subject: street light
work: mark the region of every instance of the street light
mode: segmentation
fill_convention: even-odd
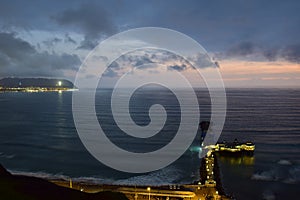
[[[149,200],[150,200],[150,194],[151,188],[149,187],[147,187],[147,191],[149,192]]]

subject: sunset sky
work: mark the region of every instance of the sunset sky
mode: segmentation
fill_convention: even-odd
[[[300,87],[300,81],[300,2],[296,0],[249,0],[175,1],[126,1],[122,0],[100,1],[52,1],[48,0],[36,1],[0,0],[0,78],[13,76],[18,77],[56,77],[72,80],[81,63],[90,51],[100,42],[112,35],[129,29],[141,27],[162,27],[172,29],[183,33],[194,39],[202,45],[218,65],[226,87]]]

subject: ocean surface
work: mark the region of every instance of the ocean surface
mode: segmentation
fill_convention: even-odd
[[[72,114],[72,92],[59,93],[55,92],[41,93],[17,93],[9,92],[0,94],[0,163],[13,173],[31,175],[40,177],[73,179],[98,183],[128,184],[135,185],[155,185],[191,183],[199,179],[199,145],[200,131],[190,148],[174,163],[160,170],[142,174],[133,174],[121,172],[110,168],[96,160],[85,148],[80,140],[75,127]],[[254,157],[218,157],[222,183],[226,192],[240,199],[291,199],[299,196],[300,180],[300,89],[227,89],[227,99],[228,107],[225,125],[219,141],[232,141],[236,138],[240,141],[253,141],[256,145]],[[112,142],[125,150],[142,153],[156,150],[161,148],[172,140],[180,123],[180,106],[173,93],[164,88],[144,88],[136,92],[130,100],[130,111],[132,119],[140,126],[147,125],[150,121],[148,114],[149,107],[154,104],[160,104],[164,106],[168,114],[165,126],[157,135],[146,140],[129,137],[114,122],[110,107],[111,89],[98,89],[95,100],[98,120],[106,134]],[[199,89],[197,94],[201,112],[201,120],[208,120],[210,116],[210,99],[207,90]]]

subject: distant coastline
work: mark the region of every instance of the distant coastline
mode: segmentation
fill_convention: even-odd
[[[77,90],[77,89],[71,81],[64,79],[59,79],[37,78],[14,78],[8,77],[10,78],[6,78],[0,79],[0,92],[50,92],[55,91],[59,92],[64,91],[70,91]]]

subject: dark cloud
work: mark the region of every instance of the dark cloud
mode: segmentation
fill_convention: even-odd
[[[300,44],[293,44],[295,45],[290,45],[284,48],[283,51],[283,56],[286,60],[297,63],[300,63]]]
[[[276,47],[272,47],[264,46],[249,42],[241,42],[240,44],[233,46],[227,51],[224,53],[219,54],[218,58],[224,59],[233,58],[242,60],[259,61],[272,61],[285,60],[291,62],[299,63],[300,61],[300,44],[296,44]]]
[[[77,49],[85,49],[90,50],[97,46],[98,42],[99,41],[95,38],[93,38],[86,36],[84,36],[84,40],[81,41],[79,47],[78,45]]]
[[[266,49],[262,51],[263,56],[269,61],[276,61],[279,54],[279,49],[277,48],[268,48],[270,49]]]
[[[202,44],[210,52],[218,52],[223,51],[238,41],[249,41],[264,45],[271,44],[275,46],[285,46],[299,42],[300,33],[299,18],[300,2],[296,0],[273,0],[272,2],[259,0],[245,1],[208,1],[190,0],[187,4],[185,1],[173,0],[168,0],[159,2],[150,0],[146,2],[135,0],[125,2],[112,0],[99,2],[94,0],[88,1],[93,3],[86,3],[82,0],[64,1],[51,0],[40,1],[2,0],[0,8],[0,27],[22,27],[28,30],[44,30],[68,32],[77,31],[85,36],[85,38],[80,47],[85,48],[90,48],[100,38],[102,34],[109,36],[121,27],[122,30],[139,27],[148,26],[155,26],[171,28],[182,32],[190,36]]]
[[[142,66],[140,65],[143,65],[153,63],[153,61],[146,56],[142,56],[144,57],[137,58],[137,59],[134,64],[134,66],[141,68]]]
[[[158,7],[151,7],[151,2],[148,2],[139,13],[145,12],[148,13],[152,12],[152,15],[146,15],[140,23],[142,25],[146,25],[151,26],[156,25],[171,28],[182,32],[192,37],[202,44],[206,48],[211,52],[223,51],[233,44],[239,41],[249,41],[264,45],[271,44],[275,46],[284,46],[297,42],[300,34],[299,17],[300,2],[295,0],[289,0],[285,1],[279,0],[273,0],[271,4],[269,1],[254,0],[250,1],[206,1],[192,0],[187,3],[184,1],[178,1],[174,0],[171,7],[170,2],[165,1]],[[131,13],[132,16],[137,13]]]
[[[1,32],[0,35],[0,75],[3,76],[61,76],[63,75],[61,70],[76,70],[79,65],[80,65],[80,61],[77,55],[72,55],[64,53],[62,54],[50,53],[45,51],[43,52],[38,52],[32,45],[25,41],[19,38],[13,33],[5,33]]]
[[[194,55],[188,58],[192,64],[196,65],[191,67],[195,68],[208,68],[213,67],[211,68],[219,67],[216,62],[211,59],[207,54],[200,53],[196,55]]]
[[[216,60],[214,63],[216,67],[220,68],[220,66],[218,62]]]
[[[32,54],[36,52],[35,51],[34,47],[27,42],[21,39],[14,37],[17,35],[14,33],[5,33],[1,32],[0,35],[0,52],[3,56],[7,56],[8,59],[12,58],[13,59],[21,60],[26,58],[25,56],[24,58],[24,53],[28,54]]]
[[[242,42],[229,48],[228,52],[227,50],[227,55],[230,56],[245,56],[253,54],[255,50],[256,46],[256,45],[250,42]]]
[[[113,68],[109,68],[103,73],[103,77],[108,77],[112,78],[115,77],[119,77],[119,75],[116,70],[111,69]]]
[[[67,43],[71,43],[76,45],[77,43],[67,32],[65,35],[64,42]]]
[[[56,37],[51,39],[50,39],[43,42],[48,48],[50,48],[54,46],[58,43],[62,41],[63,40]]]
[[[183,64],[181,65],[176,65],[168,66],[168,70],[183,71],[187,69],[187,66]]]
[[[207,54],[197,54],[188,58],[186,60],[182,57],[173,53],[169,52],[165,50],[157,49],[142,49],[144,50],[139,50],[128,53],[121,56],[116,60],[112,62],[104,74],[104,76],[109,77],[119,77],[126,72],[136,69],[139,70],[146,70],[150,73],[157,73],[159,72],[158,68],[162,66],[166,67],[167,70],[175,70],[181,72],[190,69],[200,68],[215,67],[219,67],[219,65],[216,61],[212,61]],[[92,59],[99,60],[103,60],[103,57],[96,57]],[[195,66],[194,68],[193,63]]]
[[[112,62],[103,74],[104,77],[118,77],[119,75],[119,73],[118,73],[121,68],[119,64],[117,64],[119,63],[115,61],[113,62]]]
[[[150,53],[146,53],[147,51],[140,54],[134,54],[132,55],[128,54],[122,55],[119,59],[118,57],[118,62],[122,63],[126,65],[131,65],[129,66],[140,68],[138,69],[146,68],[150,65],[146,65],[144,64],[149,64],[154,63],[158,60],[156,58],[156,60],[150,57],[153,57],[148,54]]]
[[[91,49],[97,44],[97,40],[103,35],[110,35],[116,31],[116,28],[111,17],[106,10],[102,7],[96,4],[83,4],[75,9],[67,9],[61,13],[57,15],[52,17],[57,23],[63,26],[70,26],[76,30],[84,33],[84,39],[79,47],[80,48]]]
[[[115,61],[111,63],[109,67],[115,69],[121,69],[121,68],[118,62]]]
[[[148,64],[158,63],[163,64],[166,62],[171,61],[175,62],[174,55],[166,51],[155,49],[146,49],[144,50],[139,50],[123,55],[120,57],[110,65],[108,70],[104,73],[105,76],[114,77],[120,76],[125,71],[133,70],[135,68],[139,70],[152,69],[158,67],[155,65],[150,65]]]

